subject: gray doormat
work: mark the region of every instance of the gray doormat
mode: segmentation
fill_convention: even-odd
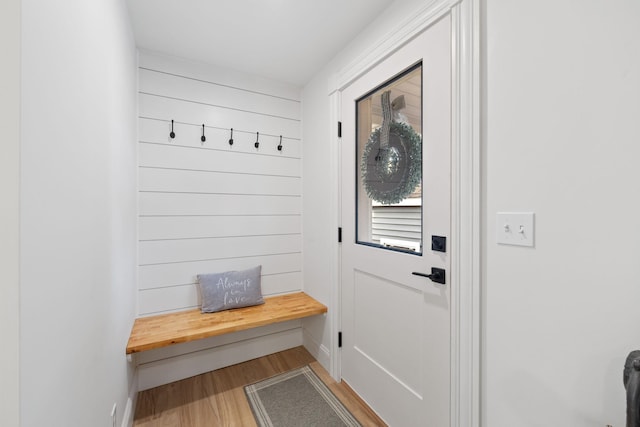
[[[244,388],[258,426],[265,427],[290,427],[313,426],[320,427],[345,426],[362,427],[354,417],[316,375],[308,365],[247,386]]]

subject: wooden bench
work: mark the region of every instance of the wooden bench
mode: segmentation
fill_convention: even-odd
[[[203,313],[198,309],[141,318],[135,320],[126,349],[126,355],[159,348],[258,327],[270,324],[322,314],[327,312],[327,307],[304,293],[295,293],[265,298],[265,304],[213,313]]]

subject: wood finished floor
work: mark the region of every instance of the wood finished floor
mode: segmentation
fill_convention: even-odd
[[[251,427],[256,425],[244,392],[244,386],[308,364],[322,380],[359,421],[364,426],[386,426],[372,410],[356,395],[345,382],[337,383],[319,363],[301,346],[292,349],[200,375],[173,383],[140,392],[133,427],[189,427],[234,426]]]

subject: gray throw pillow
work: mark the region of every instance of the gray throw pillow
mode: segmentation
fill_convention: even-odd
[[[200,287],[202,300],[202,306],[201,311],[204,313],[210,313],[235,308],[264,304],[264,301],[261,290],[261,265],[256,267],[241,271],[229,271],[221,273],[201,274],[197,276]]]

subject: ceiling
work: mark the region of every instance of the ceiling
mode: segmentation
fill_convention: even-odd
[[[303,86],[352,39],[391,4],[392,0],[154,0],[127,0],[137,45],[144,48],[202,62],[218,65],[299,86]]]

